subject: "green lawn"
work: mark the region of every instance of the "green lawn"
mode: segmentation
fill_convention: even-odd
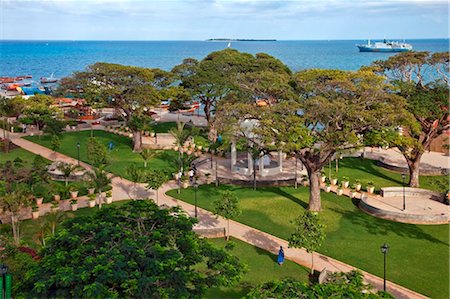
[[[21,148],[15,148],[8,153],[0,152],[0,163],[3,163],[7,161],[14,161],[14,159],[19,158],[22,160],[24,165],[31,165],[36,155]]]
[[[337,259],[382,277],[383,273],[383,256],[380,251],[380,247],[384,242],[389,245],[387,278],[399,284],[434,298],[448,298],[449,294],[448,284],[449,276],[449,225],[417,225],[397,223],[376,218],[362,212],[350,198],[322,192],[322,204],[323,210],[320,214],[322,222],[326,225],[327,235],[325,242],[319,252]],[[294,228],[290,221],[302,214],[308,203],[309,190],[303,186],[298,189],[290,187],[281,187],[259,188],[256,192],[250,188],[223,186],[216,188],[212,185],[202,185],[198,191],[198,205],[208,210],[212,210],[214,200],[220,197],[220,190],[231,189],[238,195],[243,213],[235,220],[284,239],[289,237]],[[190,189],[182,189],[181,194],[177,194],[176,190],[169,190],[169,195],[193,204],[194,200],[194,191]]]
[[[277,256],[263,250],[236,239],[229,239],[237,245],[229,252],[238,257],[242,263],[247,264],[247,272],[245,273],[238,286],[233,287],[211,288],[205,295],[206,298],[241,298],[253,287],[261,283],[273,280],[281,279],[290,277],[300,281],[308,281],[309,269],[301,266],[293,262],[286,260],[284,264],[280,267],[276,262]],[[209,239],[208,241],[216,246],[223,248],[227,242],[223,239]]]
[[[144,166],[144,161],[140,155],[132,151],[132,146],[131,139],[127,137],[117,135],[112,133],[96,130],[93,135],[100,140],[106,147],[112,141],[114,146],[109,155],[109,163],[106,170],[120,176],[130,179],[126,171],[127,167],[132,163],[136,163],[141,166]],[[88,163],[86,148],[87,139],[91,136],[91,131],[81,131],[77,132],[70,132],[61,134],[61,147],[57,150],[61,153],[77,159],[77,143],[80,142],[80,160],[84,162]],[[178,154],[175,151],[167,150],[162,152],[157,157],[150,160],[148,163],[148,169],[164,169],[170,172],[175,172]],[[36,136],[28,136],[26,139],[49,148],[51,147],[51,136],[45,135],[40,137]]]
[[[338,165],[338,175],[336,175],[336,165],[335,161],[332,162],[331,167],[332,168],[331,175],[338,178],[340,182],[343,176],[349,177],[351,184],[357,179],[361,180],[362,187],[365,191],[368,182],[372,181],[375,187],[375,191],[378,193],[381,187],[397,186],[402,186],[402,177],[400,173],[396,173],[376,165],[376,161],[374,160],[351,157],[340,159]],[[440,189],[438,182],[440,180],[442,185],[447,186],[448,184],[448,176],[420,176],[420,187],[422,188],[434,190],[441,192],[446,191]],[[327,177],[329,176],[329,168],[327,165],[324,170]],[[408,183],[409,179],[409,175],[406,175],[405,182]]]

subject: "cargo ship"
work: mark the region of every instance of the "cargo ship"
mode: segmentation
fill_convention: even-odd
[[[404,42],[392,41],[388,41],[384,38],[383,42],[378,42],[372,43],[368,39],[368,43],[364,45],[358,44],[356,45],[358,48],[360,52],[405,52],[410,51],[414,48],[409,44]]]

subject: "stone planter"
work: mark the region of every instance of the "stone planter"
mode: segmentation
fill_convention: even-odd
[[[374,192],[375,187],[373,186],[367,186],[367,191],[369,194],[373,194]]]
[[[54,194],[56,195],[52,195],[54,196],[54,200],[58,202],[59,202],[61,198],[59,194]]]
[[[95,207],[96,203],[96,201],[94,200],[89,200],[88,203],[88,207],[91,208]]]
[[[325,188],[325,192],[329,193],[331,190],[331,186],[326,186]]]
[[[89,188],[88,190],[88,194],[94,194],[95,190],[95,188]]]
[[[338,179],[334,179],[336,178],[332,179],[331,180],[331,184],[333,185],[337,185]]]
[[[310,183],[306,180],[303,180],[302,183],[303,186],[308,186],[309,184]]]
[[[349,181],[344,181],[342,182],[343,188],[348,188],[349,184]]]
[[[326,176],[321,176],[321,182],[324,183],[325,183],[326,179]]]
[[[113,198],[111,197],[106,197],[106,204],[111,204],[113,202]]]
[[[155,137],[155,133],[154,132],[150,132],[150,135],[151,137]]]
[[[40,212],[38,211],[32,211],[32,219],[36,219],[39,218],[40,214]]]
[[[186,182],[182,182],[182,188],[186,189],[187,188],[189,187],[189,182],[185,181]]]
[[[355,187],[356,191],[360,191],[362,186],[361,184],[356,184]]]
[[[78,208],[78,204],[71,204],[71,209],[72,211],[76,211]]]
[[[343,189],[337,189],[336,194],[340,196],[343,195]]]
[[[35,201],[38,206],[42,205],[43,201],[43,197],[38,197],[34,199],[36,200]]]
[[[211,184],[212,182],[212,178],[211,177],[207,177],[206,180],[206,184]]]
[[[355,198],[357,194],[357,192],[356,191],[352,191],[351,193],[350,191],[350,196],[351,198]]]
[[[72,199],[73,199],[78,197],[78,191],[70,191],[70,195]]]

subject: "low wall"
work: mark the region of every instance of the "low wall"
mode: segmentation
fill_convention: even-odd
[[[450,219],[445,213],[428,215],[408,214],[391,211],[382,210],[367,203],[364,197],[358,203],[361,210],[367,213],[376,217],[393,221],[405,223],[416,224],[448,224]]]
[[[405,196],[410,197],[416,197],[420,196],[424,197],[428,197],[433,200],[443,203],[444,203],[444,197],[442,194],[438,192],[425,189],[408,187],[384,187],[386,188],[381,188],[381,196],[384,197],[402,197],[403,195],[403,189],[405,193]]]
[[[448,175],[450,174],[450,170],[449,169],[441,168],[420,168],[420,175],[434,176],[439,175]],[[381,160],[377,160],[377,165],[395,172],[404,173],[409,173],[409,168],[390,164]]]
[[[280,180],[258,180],[257,178],[256,185],[259,187],[281,186],[294,186],[295,182],[294,178],[290,179]],[[219,184],[235,185],[244,186],[253,186],[253,180],[242,180],[219,177]]]

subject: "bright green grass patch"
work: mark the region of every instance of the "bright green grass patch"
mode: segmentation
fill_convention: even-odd
[[[351,185],[357,179],[361,180],[362,187],[365,191],[368,182],[372,181],[375,187],[375,191],[378,193],[381,187],[401,186],[403,185],[401,174],[393,172],[377,165],[375,160],[365,159],[353,157],[347,157],[338,161],[338,175],[336,175],[336,164],[334,160],[331,164],[331,175],[338,178],[340,182],[344,176],[349,177]],[[420,176],[420,187],[423,188],[443,192],[446,190],[440,190],[439,185],[436,181],[442,181],[443,185],[448,185],[448,176]],[[329,166],[327,165],[324,170],[327,177],[329,176]],[[406,185],[409,180],[409,175],[406,175],[405,179]]]
[[[326,225],[327,237],[319,252],[382,277],[383,273],[383,256],[380,251],[380,246],[385,243],[389,245],[387,278],[399,284],[434,298],[448,298],[449,294],[448,284],[449,276],[449,225],[417,225],[397,223],[376,218],[362,212],[350,198],[322,192],[322,204],[323,210],[320,214],[322,222]],[[263,188],[254,191],[250,188],[227,186],[221,186],[217,188],[211,185],[202,185],[198,191],[198,206],[211,211],[213,206],[213,201],[220,198],[220,191],[228,189],[233,190],[239,198],[242,214],[235,220],[284,239],[288,239],[294,228],[290,221],[302,214],[308,203],[309,193],[308,188],[277,187]],[[168,195],[194,204],[194,191],[189,188],[181,190],[181,194],[177,194],[176,190],[168,190]]]
[[[108,155],[109,163],[105,169],[117,175],[130,179],[126,171],[130,164],[135,163],[143,167],[144,163],[143,159],[139,154],[132,151],[132,142],[130,138],[98,130],[93,132],[94,137],[98,138],[104,145],[108,147],[109,143],[113,141],[113,148]],[[61,135],[61,146],[57,151],[71,157],[77,159],[77,143],[80,143],[80,160],[84,162],[88,163],[86,146],[88,138],[91,136],[91,131],[81,131],[77,132],[69,132]],[[148,161],[147,169],[162,169],[170,172],[175,172],[178,154],[174,151],[166,150],[161,152],[158,156]],[[51,136],[45,135],[40,137],[36,136],[29,136],[25,138],[40,145],[51,148]]]
[[[7,161],[13,161],[17,158],[20,158],[23,162],[24,166],[31,166],[32,163],[36,155],[32,153],[21,148],[15,148],[7,153],[3,152],[0,152],[0,163],[3,163]]]
[[[242,241],[232,238],[231,240],[236,246],[230,252],[232,255],[237,256],[242,263],[246,264],[247,268],[247,272],[243,276],[237,286],[231,287],[212,288],[205,294],[205,298],[241,298],[250,291],[251,288],[259,284],[272,280],[276,280],[286,278],[292,278],[301,281],[308,281],[309,269],[299,265],[286,259],[281,267],[276,263],[277,256],[257,247],[248,244]],[[210,239],[207,241],[218,247],[223,248],[227,242],[223,239]]]

